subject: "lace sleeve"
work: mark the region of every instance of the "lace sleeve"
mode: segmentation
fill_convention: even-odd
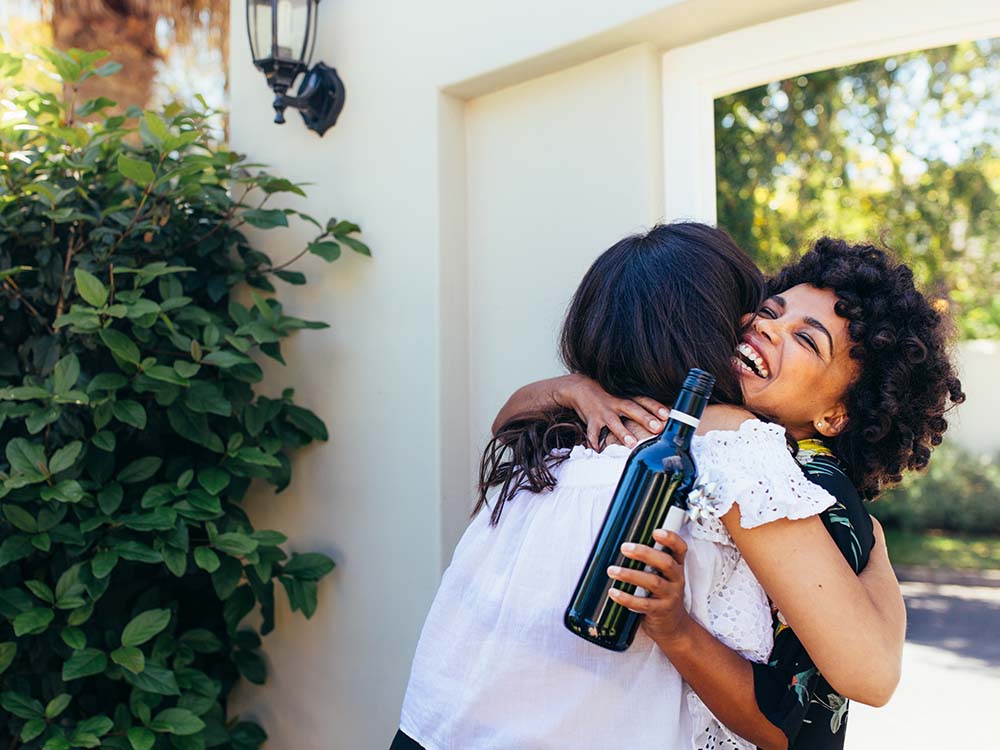
[[[741,525],[745,528],[753,528],[781,518],[798,519],[819,514],[835,502],[835,498],[825,490],[807,479],[788,449],[784,428],[778,425],[749,419],[736,431],[712,431],[703,437],[696,458],[701,486],[713,485],[711,502],[716,516],[724,515],[736,502],[740,505]]]

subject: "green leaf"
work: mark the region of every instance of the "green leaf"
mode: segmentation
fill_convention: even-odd
[[[143,671],[145,666],[145,658],[143,652],[136,647],[122,647],[112,651],[111,656],[112,661],[133,673],[137,674]]]
[[[51,700],[45,707],[45,718],[51,720],[56,718],[67,708],[73,698],[68,693],[61,693]]]
[[[266,667],[264,662],[260,655],[252,651],[244,650],[238,650],[234,652],[233,657],[241,674],[251,683],[260,685],[265,683],[266,679]]]
[[[100,338],[107,348],[108,348],[123,361],[136,365],[140,364],[140,353],[138,348],[130,338],[121,332],[110,328],[103,328],[99,333]]]
[[[282,464],[273,456],[264,452],[260,448],[247,446],[239,449],[236,454],[236,458],[247,463],[264,466],[278,467]]]
[[[100,550],[94,557],[91,562],[91,566],[92,572],[95,578],[100,579],[105,578],[113,570],[117,563],[119,558],[118,554],[112,550]]]
[[[86,648],[74,652],[64,664],[62,671],[62,680],[68,681],[102,673],[107,666],[107,656],[98,649]]]
[[[230,597],[236,589],[243,575],[243,567],[239,560],[224,554],[220,559],[220,566],[212,575],[213,585],[219,598],[224,600]]]
[[[133,541],[126,541],[114,545],[113,549],[121,558],[132,561],[147,563],[158,563],[162,562],[162,556],[157,552],[146,545]]]
[[[187,555],[184,551],[168,545],[162,547],[161,553],[165,565],[174,576],[180,578],[186,573],[187,567]]]
[[[143,186],[147,185],[153,181],[155,176],[152,166],[147,162],[131,158],[123,154],[119,154],[117,162],[118,171],[124,176]]]
[[[24,401],[29,400],[39,400],[48,399],[51,395],[49,391],[44,388],[37,386],[20,386],[9,389],[9,397],[14,400]]]
[[[97,76],[106,77],[113,75],[119,72],[122,68],[122,64],[112,61],[110,61],[95,69],[94,72]]]
[[[29,556],[33,552],[34,548],[28,536],[17,535],[5,539],[0,545],[0,568]]]
[[[54,596],[52,591],[44,582],[36,580],[25,581],[25,586],[37,597],[48,604],[54,604]]]
[[[306,409],[292,405],[285,406],[285,415],[291,423],[304,432],[311,438],[316,440],[327,441],[329,436],[325,425],[321,419],[312,412]]]
[[[338,236],[338,239],[359,254],[370,257],[371,256],[371,252],[368,246],[364,243],[354,238],[346,236]]]
[[[73,650],[80,650],[86,647],[86,638],[82,630],[76,627],[67,627],[62,630],[60,635],[63,642]]]
[[[104,306],[108,298],[108,290],[105,286],[97,277],[82,269],[76,268],[74,273],[77,289],[81,297],[91,306],[99,308]]]
[[[54,612],[46,608],[34,608],[20,614],[15,617],[13,623],[15,635],[19,637],[26,635],[36,635],[45,631],[54,618]]]
[[[271,530],[259,530],[252,533],[253,538],[257,540],[261,546],[277,546],[287,541],[287,536],[279,532]]]
[[[84,494],[83,488],[77,480],[63,480],[51,487],[46,487],[42,489],[40,495],[45,500],[56,500],[61,502],[74,503],[78,502],[83,498]]]
[[[113,406],[113,413],[115,418],[122,423],[127,424],[138,429],[145,429],[147,422],[146,412],[142,405],[135,401],[129,400],[115,402]]]
[[[174,673],[170,670],[158,665],[147,662],[143,672],[136,674],[126,671],[124,675],[126,681],[139,689],[160,695],[179,695],[180,691]]]
[[[145,111],[143,118],[146,125],[152,133],[162,141],[167,139],[170,135],[168,128],[160,116],[156,113],[152,111]]]
[[[151,722],[150,727],[157,732],[174,734],[184,736],[198,733],[205,728],[205,723],[189,710],[181,708],[169,708],[160,712]]]
[[[198,483],[206,491],[213,495],[219,495],[230,483],[231,479],[231,475],[227,472],[221,469],[213,467],[209,467],[198,471]]]
[[[54,453],[49,463],[50,472],[54,474],[69,468],[73,465],[79,456],[83,448],[83,443],[79,441],[74,441],[59,449]]]
[[[114,433],[106,430],[97,433],[92,437],[91,442],[99,449],[109,453],[115,451],[116,441]]]
[[[44,717],[44,708],[40,702],[21,693],[14,691],[6,691],[0,694],[0,706],[15,716],[27,720]]]
[[[121,641],[123,646],[138,646],[150,640],[167,627],[171,618],[171,612],[167,609],[152,609],[144,612],[133,618],[124,628]]]
[[[204,364],[214,365],[224,369],[233,367],[243,364],[254,364],[253,360],[248,356],[234,352],[223,350],[208,353],[200,360]]]
[[[103,513],[110,516],[118,509],[121,504],[124,495],[122,486],[117,482],[112,482],[103,487],[98,494],[98,505]]]
[[[306,277],[302,272],[283,270],[274,271],[275,276],[292,285],[304,285],[307,281]]]
[[[77,724],[73,737],[85,735],[91,735],[95,737],[99,737],[106,734],[112,730],[114,726],[113,720],[108,717],[103,715],[88,718],[81,721]]]
[[[46,721],[41,718],[35,718],[26,722],[22,728],[19,737],[24,742],[29,742],[43,733],[47,726]]]
[[[147,456],[131,462],[118,474],[118,481],[125,484],[142,482],[150,478],[157,472],[163,463],[163,459],[157,456]]]
[[[129,380],[119,373],[107,372],[99,374],[92,379],[87,387],[87,393],[94,393],[100,391],[115,391],[127,385]]]
[[[211,548],[201,546],[194,549],[194,558],[197,566],[209,573],[213,573],[220,568],[220,561],[216,553]]]
[[[69,742],[63,736],[55,736],[48,739],[42,747],[42,750],[70,750],[71,746]]]
[[[36,518],[19,506],[9,503],[3,504],[3,514],[11,524],[22,531],[29,533],[37,533],[38,530]]]
[[[14,438],[8,442],[5,452],[11,471],[33,481],[40,481],[46,478],[47,470],[44,449],[41,444],[34,443],[24,438]]]
[[[191,411],[199,413],[211,413],[226,417],[231,416],[232,408],[230,401],[225,396],[221,388],[215,384],[202,381],[195,381],[191,385],[185,399],[185,404]]]
[[[312,254],[316,255],[329,262],[331,262],[339,258],[341,253],[340,245],[336,242],[327,240],[328,241],[318,241],[309,243],[308,247],[308,251]]]
[[[307,553],[303,554],[293,553],[290,561],[284,565],[284,573],[304,580],[318,580],[332,571],[335,566],[334,561],[326,555],[319,553]]]
[[[210,630],[203,628],[198,628],[187,631],[183,634],[180,639],[183,644],[186,645],[198,653],[213,653],[222,649],[223,645],[220,639]]]
[[[267,229],[280,226],[284,228],[288,226],[287,216],[283,209],[251,209],[243,211],[240,215],[243,220],[255,227]]]
[[[150,730],[144,727],[130,727],[127,732],[127,736],[133,750],[151,750],[154,746],[156,738],[154,733]]]
[[[80,364],[78,358],[73,354],[69,354],[57,361],[53,374],[53,383],[55,393],[62,394],[71,390],[79,378],[80,372]]]
[[[0,644],[0,675],[12,664],[17,652],[17,646],[16,642],[4,642]]]
[[[180,376],[173,368],[162,365],[155,365],[147,369],[143,372],[149,377],[161,381],[184,387],[188,386],[188,380]]]
[[[239,556],[249,554],[255,551],[258,545],[257,541],[246,535],[235,532],[227,532],[217,536],[213,543],[214,547],[228,554],[235,556]]]

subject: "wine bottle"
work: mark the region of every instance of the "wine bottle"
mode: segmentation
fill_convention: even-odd
[[[612,565],[637,569],[644,568],[644,563],[625,557],[621,552],[622,544],[628,542],[654,546],[653,531],[659,527],[678,532],[686,515],[687,505],[686,498],[696,479],[696,468],[690,453],[691,440],[711,393],[715,377],[701,370],[693,369],[688,372],[662,434],[638,445],[629,456],[602,525],[565,614],[564,624],[573,633],[600,646],[621,652],[631,645],[642,616],[613,601],[608,595],[612,586],[630,594],[645,595],[635,585],[609,579],[606,569]]]

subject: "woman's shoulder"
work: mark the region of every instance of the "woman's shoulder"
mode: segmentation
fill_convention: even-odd
[[[742,425],[748,421],[757,419],[752,413],[742,407],[724,404],[713,404],[706,407],[700,423],[698,433],[703,434],[713,431],[738,431]]]

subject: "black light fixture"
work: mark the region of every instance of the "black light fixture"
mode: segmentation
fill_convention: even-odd
[[[247,25],[252,56],[255,66],[265,74],[269,86],[274,92],[275,123],[285,123],[284,110],[289,106],[299,109],[307,127],[322,135],[335,124],[344,104],[345,90],[336,70],[319,61],[310,71],[309,66],[315,44],[317,29],[317,7],[320,0],[247,0]],[[288,91],[300,74],[306,73],[296,96],[288,96]]]

